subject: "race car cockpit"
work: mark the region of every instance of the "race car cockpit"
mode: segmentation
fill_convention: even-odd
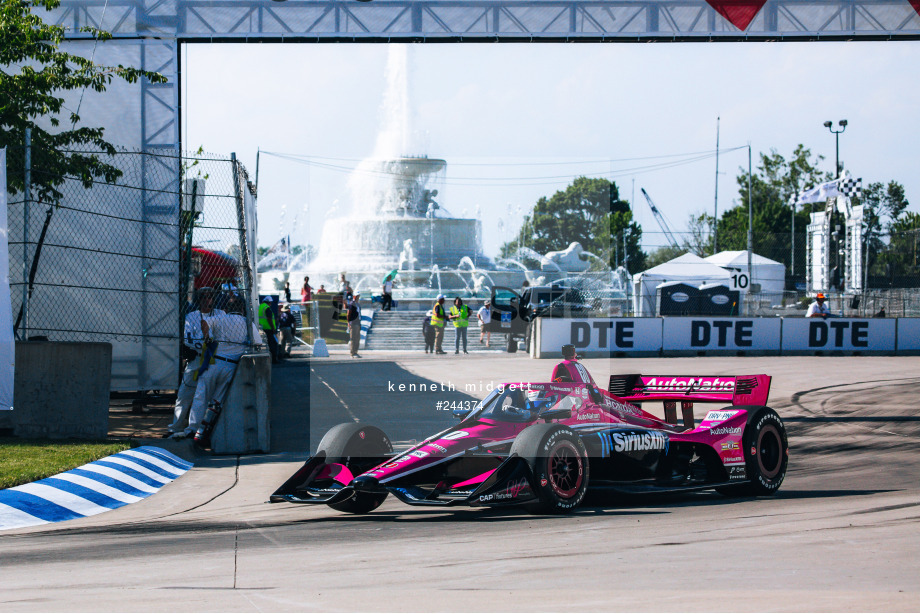
[[[498,388],[489,395],[466,416],[467,419],[488,419],[504,422],[528,422],[536,419],[541,413],[551,409],[559,402],[559,394],[550,394],[542,389],[531,389],[519,387],[514,384]],[[458,412],[454,411],[455,416],[462,417]]]

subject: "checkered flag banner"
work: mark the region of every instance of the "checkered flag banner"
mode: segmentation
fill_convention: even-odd
[[[839,194],[851,199],[852,197],[861,198],[862,196],[862,178],[853,178],[848,176],[839,180],[838,188]]]

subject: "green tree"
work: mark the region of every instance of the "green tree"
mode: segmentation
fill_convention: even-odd
[[[904,268],[898,264],[901,260],[896,245],[898,241],[893,234],[891,245],[887,248],[882,240],[882,235],[886,230],[890,232],[896,228],[895,234],[910,230],[910,216],[905,217],[904,223],[900,221],[909,203],[906,198],[903,185],[893,180],[886,185],[880,182],[870,183],[865,189],[859,203],[863,205],[863,239],[868,264],[867,268],[870,275],[892,275],[892,265],[897,270]]]
[[[705,257],[714,254],[714,239],[712,232],[715,225],[715,217],[706,213],[701,213],[697,214],[691,214],[688,221],[688,231],[685,235],[682,244],[685,252],[691,252],[700,257]]]
[[[500,253],[501,257],[514,257],[524,248],[542,253],[564,249],[571,243],[577,241],[586,250],[600,257],[611,266],[621,265],[626,260],[629,270],[640,270],[644,265],[645,255],[641,248],[641,228],[633,221],[628,202],[620,199],[617,185],[605,179],[578,177],[564,191],[558,191],[550,197],[541,197],[536,204],[532,215],[526,216],[516,237],[502,246]]]
[[[759,153],[759,163],[752,176],[750,193],[748,187],[748,173],[746,168],[740,168],[737,178],[741,200],[740,204],[724,212],[717,224],[717,241],[719,250],[747,250],[748,202],[752,202],[753,232],[753,249],[755,253],[786,264],[788,273],[793,262],[791,252],[791,232],[793,224],[795,228],[795,271],[798,275],[804,272],[805,252],[805,232],[812,206],[807,205],[796,211],[793,223],[793,211],[789,203],[793,196],[804,189],[828,180],[829,176],[818,169],[822,156],[813,157],[810,150],[799,143],[788,160],[774,149],[767,154]]]
[[[115,77],[132,83],[143,77],[157,84],[166,80],[162,75],[124,66],[104,66],[59,49],[66,31],[64,27],[46,24],[33,9],[50,11],[60,6],[60,0],[0,0],[0,147],[8,147],[8,191],[12,194],[24,192],[24,161],[23,150],[26,128],[31,128],[35,171],[32,176],[32,197],[45,203],[58,203],[63,196],[59,189],[66,177],[77,177],[87,189],[97,180],[113,183],[122,173],[95,154],[68,151],[75,149],[96,149],[107,154],[115,154],[115,148],[103,138],[105,129],[79,126],[80,118],[76,112],[65,109],[62,93],[87,89],[102,93]],[[108,33],[92,27],[83,27],[79,29],[98,41],[110,38]]]

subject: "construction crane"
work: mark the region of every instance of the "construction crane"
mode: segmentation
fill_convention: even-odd
[[[680,247],[677,241],[664,218],[644,188],[639,188],[647,201],[654,216],[658,224],[672,247],[676,248]]]

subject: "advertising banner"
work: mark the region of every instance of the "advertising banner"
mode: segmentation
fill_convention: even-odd
[[[785,318],[783,324],[782,349],[784,354],[792,353],[837,352],[895,352],[895,339],[896,319],[874,319],[842,318]]]
[[[600,353],[653,354],[657,355],[662,347],[662,320],[658,318],[586,318],[580,319],[558,318],[540,318],[539,351],[541,356],[558,356],[564,344],[573,344],[580,354]]]
[[[731,352],[748,351],[759,354],[779,353],[781,345],[782,322],[780,318],[723,318],[677,317],[664,319],[663,328],[663,348],[665,353],[674,352]]]

